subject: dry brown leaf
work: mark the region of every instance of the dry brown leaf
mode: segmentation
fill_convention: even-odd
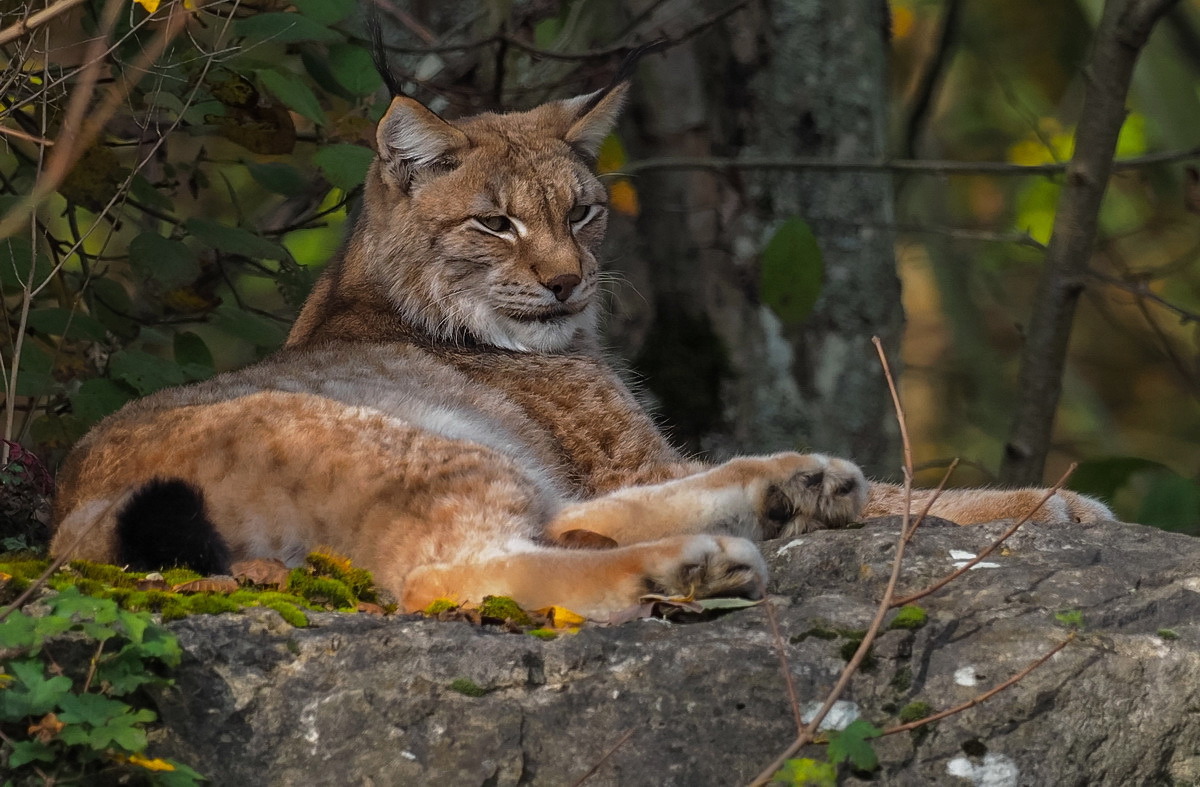
[[[277,559],[257,558],[234,563],[231,567],[231,572],[234,578],[239,582],[271,587],[282,590],[286,587],[290,571],[284,563]]]
[[[48,713],[39,721],[35,724],[28,727],[27,733],[31,736],[36,737],[37,740],[44,744],[48,743],[57,736],[60,731],[65,727],[64,723],[60,722],[54,713]]]
[[[386,614],[382,606],[373,603],[359,601],[356,607],[357,611],[369,614],[380,615]]]
[[[182,583],[174,586],[170,589],[175,592],[201,592],[232,593],[240,589],[237,582],[232,576],[213,576]]]

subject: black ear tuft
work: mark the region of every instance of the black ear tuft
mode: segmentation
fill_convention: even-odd
[[[590,100],[578,108],[579,117],[585,115],[593,109],[610,94],[632,78],[633,72],[641,58],[648,54],[658,51],[666,47],[669,42],[665,39],[659,39],[639,45],[628,52],[608,85],[604,88],[592,94]]]
[[[185,481],[177,479],[155,479],[138,489],[117,516],[118,561],[136,570],[150,571],[176,566],[185,566],[204,575],[229,573],[230,557],[228,547],[208,517],[201,490]]]
[[[400,80],[391,69],[383,41],[382,26],[377,5],[374,0],[370,0],[366,13],[366,26],[370,37],[372,58],[374,66],[393,97],[404,95]]]

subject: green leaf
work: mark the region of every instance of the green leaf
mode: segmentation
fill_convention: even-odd
[[[217,309],[213,321],[214,326],[235,337],[243,339],[258,347],[273,349],[281,345],[286,337],[286,329],[280,324],[258,315],[243,311],[235,306],[223,306]]]
[[[374,158],[374,152],[367,148],[349,144],[336,144],[323,147],[313,156],[314,160],[331,183],[338,188],[348,191],[363,183],[369,166]]]
[[[28,316],[28,326],[43,333],[73,339],[88,339],[94,341],[105,341],[107,330],[103,324],[90,315],[74,310],[56,307],[31,310]]]
[[[103,726],[121,717],[129,712],[130,708],[126,703],[97,694],[69,694],[60,698],[59,705],[61,712],[58,719],[67,724],[86,724],[95,727]]]
[[[308,188],[308,181],[300,171],[291,165],[280,162],[267,162],[265,163],[247,163],[246,165],[255,181],[268,190],[284,196],[296,196],[303,193]]]
[[[206,219],[192,218],[186,222],[187,231],[204,244],[221,251],[256,259],[265,259],[284,260],[289,258],[287,250],[273,242],[242,228],[230,226]]]
[[[1138,522],[1177,532],[1200,533],[1200,484],[1169,471],[1161,471],[1155,474],[1143,499],[1137,517]]]
[[[171,212],[175,209],[173,202],[163,194],[141,175],[135,174],[131,182],[130,192],[137,201],[164,212]],[[159,97],[172,99],[177,104],[178,99],[169,94],[159,93]]]
[[[867,740],[878,737],[883,733],[881,729],[859,718],[842,730],[829,733],[828,757],[831,763],[835,765],[847,759],[857,770],[872,771],[878,766],[878,760],[873,748]]]
[[[296,0],[294,4],[298,11],[306,17],[324,25],[330,25],[343,20],[350,16],[354,11],[356,6],[356,0]]]
[[[26,396],[37,397],[45,394],[56,384],[53,375],[53,357],[37,344],[27,340],[23,344],[21,357],[18,365],[19,373],[15,390],[18,396]]]
[[[179,241],[170,239],[153,232],[146,232],[138,235],[129,244],[129,262],[134,271],[143,278],[153,280],[159,283],[166,289],[173,289],[193,282],[199,277],[201,270],[195,254],[189,247]]]
[[[382,86],[382,79],[375,70],[370,53],[362,47],[354,44],[337,44],[329,47],[327,62],[336,80],[352,94],[356,96],[364,96],[372,94]]]
[[[16,721],[28,716],[41,716],[55,709],[61,700],[71,696],[72,681],[63,675],[46,679],[42,662],[36,658],[11,661],[7,666],[7,671],[15,679],[7,688],[0,692],[0,720]]]
[[[70,396],[73,414],[88,424],[93,424],[117,410],[137,395],[135,390],[106,378],[94,378],[83,382],[75,393]]]
[[[332,43],[344,40],[341,34],[306,16],[294,13],[273,12],[257,14],[234,22],[235,34],[260,42],[268,40],[281,43],[290,43],[308,41]]]
[[[255,72],[265,88],[291,109],[320,125],[327,125],[327,120],[318,100],[310,87],[296,75],[288,71],[272,69],[260,69]]]
[[[173,342],[175,360],[190,379],[205,379],[215,374],[215,366],[211,352],[201,337],[192,332],[182,332],[175,335]]]
[[[119,335],[127,337],[135,335],[139,326],[128,316],[132,310],[132,304],[128,293],[122,285],[113,279],[105,278],[98,278],[91,281],[85,293],[89,301],[89,308],[92,314],[110,330]]]
[[[48,258],[39,250],[35,259],[32,245],[28,237],[14,236],[0,241],[0,286],[3,286],[6,295],[12,295],[22,287],[29,280],[31,260],[34,262],[33,281],[35,286],[41,283],[51,271],[51,265]]]
[[[115,623],[118,619],[119,607],[115,601],[84,594],[74,585],[65,589],[47,602],[55,615],[79,621],[94,621],[98,623]]]
[[[12,613],[0,623],[0,650],[31,650],[35,651],[39,648],[43,638],[37,630],[33,619],[20,612]]]
[[[7,763],[10,768],[15,769],[32,761],[53,762],[60,757],[55,747],[36,740],[18,741],[10,742],[11,751]]]
[[[139,394],[146,395],[166,387],[183,384],[187,380],[182,369],[175,363],[136,349],[125,349],[113,354],[109,363],[109,373],[112,378],[126,383],[136,389]]]
[[[725,610],[740,609],[759,605],[763,603],[763,599],[757,600],[753,600],[742,598],[704,598],[694,601],[698,604],[705,610]]]
[[[837,787],[837,773],[836,766],[827,762],[821,762],[807,758],[799,758],[786,761],[783,767],[772,777],[772,782],[780,782],[797,787]]]
[[[815,237],[807,223],[797,217],[783,221],[762,252],[760,275],[760,293],[763,300],[785,324],[801,323],[811,312],[821,291],[824,270],[822,255]]]

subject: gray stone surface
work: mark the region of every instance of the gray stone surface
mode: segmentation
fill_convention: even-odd
[[[309,629],[292,629],[270,612],[194,618],[172,624],[188,652],[175,687],[158,699],[168,729],[156,745],[223,784],[570,785],[598,762],[629,729],[634,731],[587,782],[598,785],[719,785],[745,783],[778,754],[795,734],[780,665],[761,607],[690,625],[641,621],[614,628],[590,628],[554,641],[408,617],[320,615]],[[1078,608],[1086,620],[1085,634],[1020,684],[920,734],[902,733],[875,743],[882,764],[872,781],[890,785],[1195,784],[1200,777],[1200,540],[1133,525],[1113,523],[1087,528],[1027,526],[983,566],[923,602],[930,622],[918,631],[888,631],[874,648],[875,666],[856,676],[844,698],[867,719],[886,727],[905,703],[922,700],[939,709],[961,703],[1022,669],[1067,635],[1055,613]],[[842,667],[844,639],[821,639],[813,630],[864,628],[889,573],[897,526],[883,519],[858,530],[809,534],[793,542],[764,543],[774,571],[772,593],[801,705],[820,701]],[[966,528],[933,522],[923,527],[909,548],[901,588],[914,590],[953,568],[952,550],[975,553],[1003,529],[1003,523]],[[449,686],[465,677],[489,693],[466,697]],[[845,784],[866,780],[842,768]]]

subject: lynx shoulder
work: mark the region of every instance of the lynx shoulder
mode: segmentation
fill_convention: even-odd
[[[601,141],[612,129],[628,89],[623,82],[605,90],[509,114],[483,114],[449,123],[410,97],[397,96],[377,128],[378,155],[368,174],[361,214],[343,250],[319,280],[280,352],[251,367],[145,398],[108,417],[77,445],[61,471],[52,551],[147,569],[182,563],[215,573],[246,557],[275,557],[294,565],[316,545],[329,545],[368,568],[412,610],[442,596],[473,602],[488,594],[508,595],[525,605],[561,604],[597,618],[632,604],[648,591],[702,595],[762,593],[767,572],[753,539],[843,525],[861,515],[892,512],[898,504],[895,487],[868,483],[853,463],[815,453],[743,457],[713,467],[689,460],[670,445],[596,349],[600,245],[606,225],[606,190],[590,167]],[[943,497],[933,512],[966,522],[1008,515],[1041,495],[1037,490],[973,491]],[[1060,492],[1046,509],[1056,522],[1110,517],[1101,504]],[[606,549],[572,548],[579,543],[607,545]]]

